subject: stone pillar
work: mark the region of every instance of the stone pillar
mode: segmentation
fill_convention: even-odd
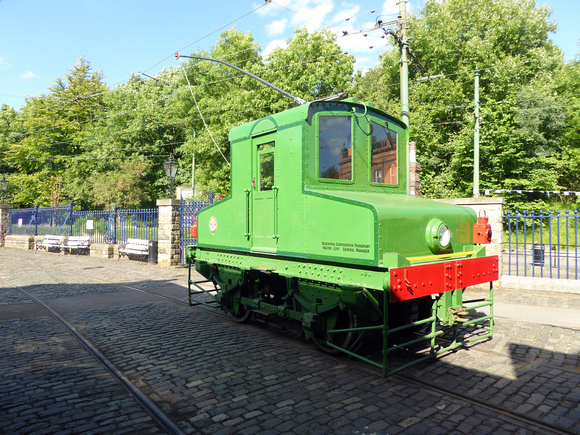
[[[468,207],[473,209],[478,215],[481,210],[485,211],[492,229],[492,242],[487,247],[486,251],[487,255],[498,255],[500,259],[499,263],[500,277],[502,270],[502,255],[503,233],[503,207],[505,202],[504,198],[498,197],[478,197],[476,198],[464,198],[437,200],[439,201]]]
[[[4,204],[0,204],[0,247],[5,247],[5,239],[8,234],[9,222],[9,210],[13,208],[11,204],[6,204],[2,203]]]
[[[161,199],[156,202],[159,209],[158,253],[158,264],[164,266],[175,266],[179,265],[179,239],[180,235],[179,222],[179,212],[180,200],[174,199]]]
[[[410,196],[421,196],[420,193],[421,184],[420,183],[420,172],[421,166],[416,160],[416,142],[410,142],[409,145],[410,161],[410,165],[409,169],[410,173]]]

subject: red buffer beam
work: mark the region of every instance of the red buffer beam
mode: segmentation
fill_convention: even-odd
[[[499,279],[498,256],[485,257],[459,260],[439,263],[397,268],[390,269],[391,302],[400,302],[434,294],[441,293],[484,283],[488,283]]]

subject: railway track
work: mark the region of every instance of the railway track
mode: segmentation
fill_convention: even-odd
[[[481,400],[476,399],[465,394],[461,394],[449,389],[443,388],[416,377],[399,373],[395,376],[406,382],[411,382],[418,386],[428,389],[443,396],[453,397],[459,400],[464,401],[489,410],[501,415],[506,419],[515,423],[521,423],[539,428],[548,433],[571,435],[575,435],[575,432],[565,430],[555,425],[546,423],[540,420],[516,413],[499,406],[492,405]],[[282,335],[287,331],[285,324],[281,326],[275,322],[263,322],[257,323],[257,327],[265,326],[275,333]],[[152,294],[182,305],[188,305],[187,303],[176,299],[157,294],[156,293],[130,286],[125,287]],[[218,309],[214,309],[201,305],[192,308],[203,310],[222,317],[229,317]],[[492,353],[499,357],[505,357],[505,355],[498,352],[488,350],[484,351],[478,350],[476,345],[472,345],[471,349],[480,354],[484,355]],[[510,359],[516,359],[524,363],[529,363],[530,361],[522,357],[512,357]],[[548,369],[555,367],[547,364],[537,364]],[[293,339],[301,339],[296,335],[295,331],[291,331]],[[560,369],[576,374],[574,370]],[[367,368],[366,366],[361,364],[361,366]]]
[[[0,281],[19,291],[36,304],[48,312],[52,318],[59,322],[84,348],[98,363],[120,383],[123,387],[140,405],[145,412],[152,417],[155,422],[164,430],[169,434],[180,435],[184,433],[170,418],[131,381],[102,353],[88,340],[68,321],[47,304],[20,287],[14,285],[1,278]]]
[[[5,279],[0,279],[11,287],[16,288],[37,304],[43,307],[75,337],[107,371],[113,375],[157,423],[168,433],[183,433],[177,425],[119,370],[92,344],[77,331],[74,326],[47,304],[29,292],[12,284]],[[576,433],[532,417],[518,413],[500,406],[494,405],[465,394],[460,393],[431,383],[414,376],[403,373],[395,375],[394,379],[400,379],[402,383],[412,384],[441,396],[447,397],[485,409],[494,413],[503,420],[523,428],[534,428],[542,433],[569,434]],[[119,286],[126,289],[148,294],[160,299],[183,306],[190,306],[184,300],[158,293],[152,289],[141,288],[130,283],[121,283],[97,276],[93,273],[87,273],[86,278],[97,283]],[[480,350],[474,345],[470,350],[484,356],[492,353],[497,357],[505,358],[508,365],[515,358],[524,363],[532,363],[529,359],[518,357],[508,357],[504,354],[487,350]],[[264,322],[258,325],[278,334],[285,329],[285,324]],[[202,310],[220,317],[227,317],[221,310],[207,307],[202,305],[191,308],[195,310]],[[365,365],[354,361],[348,361],[349,365],[355,365],[366,371],[370,369]],[[545,370],[552,370],[556,366],[540,363],[534,363]],[[64,268],[58,268],[58,275],[67,274],[75,274]],[[54,266],[44,268],[48,274],[56,272]],[[303,341],[294,333],[291,338]],[[336,357],[337,361],[344,362],[346,358]],[[572,369],[566,371],[577,374]]]

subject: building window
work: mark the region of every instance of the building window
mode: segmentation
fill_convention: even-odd
[[[319,177],[325,179],[348,180],[352,180],[352,137],[351,118],[347,116],[321,116],[319,119]]]
[[[371,122],[371,182],[385,184],[397,184],[398,180],[397,173],[397,133],[375,122]]]

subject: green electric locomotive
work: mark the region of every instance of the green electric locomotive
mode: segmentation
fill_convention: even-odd
[[[231,196],[200,211],[197,217],[197,245],[187,248],[187,262],[205,278],[202,282],[189,278],[189,304],[207,303],[202,294],[208,294],[238,322],[257,316],[279,316],[300,322],[304,335],[326,349],[339,351],[367,360],[362,351],[366,338],[381,336],[381,361],[368,360],[388,374],[396,371],[388,365],[388,354],[425,341],[428,351],[419,360],[453,349],[469,340],[490,337],[493,331],[493,315],[469,319],[468,310],[488,305],[492,314],[492,282],[498,279],[498,258],[485,256],[485,244],[492,238],[489,227],[481,223],[472,209],[409,196],[408,130],[402,122],[353,97],[340,100],[314,101],[232,129],[229,136],[231,147]],[[475,306],[465,306],[462,288],[489,282],[490,294]],[[460,327],[473,331],[473,338],[457,334]],[[450,331],[451,338],[439,339]]]

